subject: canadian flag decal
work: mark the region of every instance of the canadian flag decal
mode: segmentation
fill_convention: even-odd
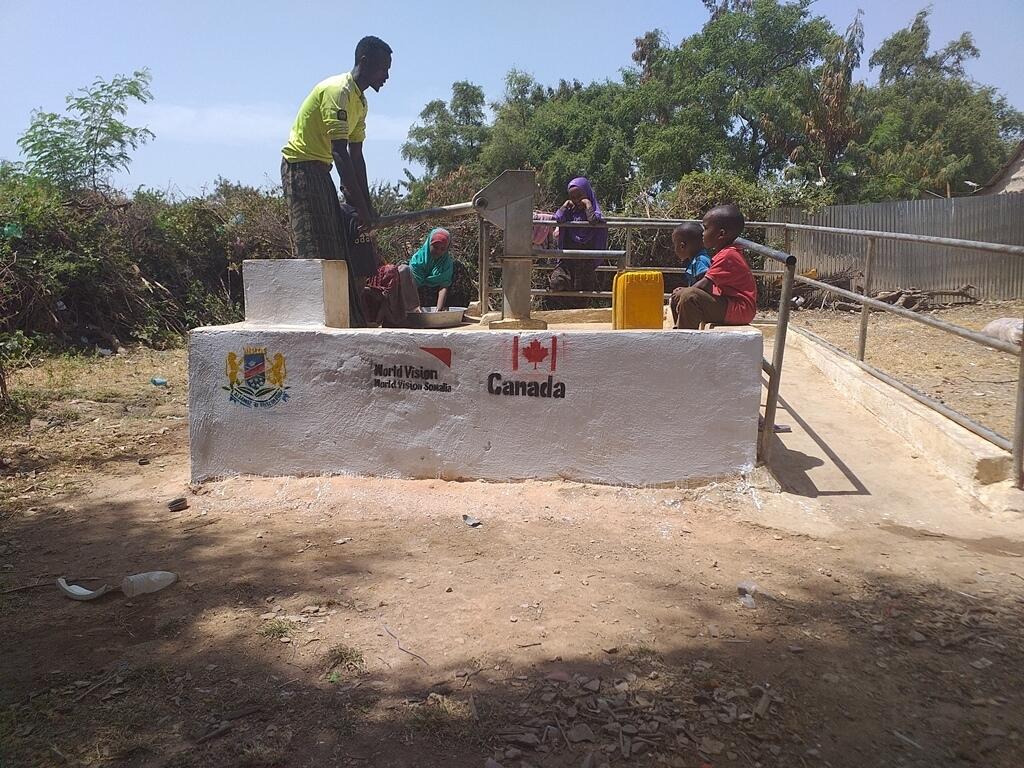
[[[520,338],[517,334],[513,339],[512,354],[512,370],[517,372],[520,368],[520,356],[525,361],[523,368],[529,370],[538,370],[542,365],[552,372],[556,371],[558,350],[557,337],[552,336],[548,346],[534,337],[528,344],[520,344]]]

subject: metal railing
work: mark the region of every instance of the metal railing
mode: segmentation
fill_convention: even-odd
[[[801,275],[796,275],[796,280],[813,288],[837,295],[861,306],[856,356],[849,355],[804,329],[797,329],[801,334],[827,345],[871,375],[953,421],[978,436],[1012,454],[1014,481],[1018,488],[1024,488],[1024,346],[1019,346],[937,318],[869,297],[872,280],[872,270],[879,239],[927,244],[942,247],[1024,257],[1024,246],[902,233],[826,227],[778,222],[748,222],[748,226],[783,229],[787,244],[793,231],[810,231],[866,238],[867,244],[862,275],[862,294],[847,290]],[[1018,358],[1017,386],[1012,439],[1000,434],[865,362],[870,314],[872,310],[890,313]]]

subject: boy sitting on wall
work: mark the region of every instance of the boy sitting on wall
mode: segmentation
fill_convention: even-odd
[[[685,288],[695,285],[705,274],[710,266],[710,257],[703,244],[703,231],[701,225],[694,222],[687,222],[677,226],[672,232],[672,241],[674,253],[684,271],[681,276],[685,286],[673,290],[669,303],[674,323],[678,321],[678,304],[680,296]]]
[[[675,327],[679,329],[698,329],[702,323],[729,325],[746,325],[755,317],[757,291],[752,272],[742,253],[733,243],[743,230],[744,218],[737,206],[730,204],[716,207],[706,213],[703,219],[703,245],[714,254],[709,268],[703,277],[692,286],[673,295]]]

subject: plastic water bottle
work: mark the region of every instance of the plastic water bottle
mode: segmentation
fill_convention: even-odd
[[[178,577],[174,572],[161,571],[151,571],[128,576],[121,581],[121,591],[129,598],[142,594],[157,592],[175,583]]]

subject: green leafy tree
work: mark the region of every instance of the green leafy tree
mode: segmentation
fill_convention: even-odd
[[[568,178],[588,175],[606,206],[643,209],[653,199],[675,189],[685,174],[725,171],[752,182],[770,185],[785,179],[817,199],[818,193],[842,201],[886,200],[966,190],[963,181],[985,182],[1005,160],[1013,144],[1024,134],[1024,117],[995,90],[970,80],[964,66],[979,53],[968,33],[933,52],[927,10],[881,44],[869,61],[879,72],[879,84],[869,86],[854,77],[864,54],[864,19],[859,12],[842,35],[814,11],[813,0],[706,0],[711,19],[697,32],[673,46],[657,28],[635,39],[632,68],[623,70],[621,82],[563,82],[548,88],[523,71],[509,71],[503,96],[492,105],[494,120],[488,127],[479,110],[460,121],[456,107],[457,83],[450,103],[430,103],[410,137],[407,151],[443,180],[456,168],[470,169],[469,178],[491,178],[507,168],[535,168],[546,204],[558,202]],[[426,199],[426,180],[409,179],[410,201]],[[463,124],[481,130],[479,144],[460,140]],[[476,90],[470,103],[479,107],[484,96]]]
[[[109,81],[98,78],[91,85],[67,96],[67,109],[65,115],[37,110],[33,112],[30,125],[18,142],[26,158],[26,168],[32,174],[46,179],[62,188],[71,190],[86,187],[96,190],[107,186],[111,173],[128,169],[133,151],[153,137],[153,133],[146,128],[132,127],[123,122],[130,101],[145,103],[152,99],[150,88],[151,76],[147,68],[134,72],[131,76],[118,75]]]
[[[421,163],[426,169],[429,176],[443,176],[476,161],[488,134],[486,123],[484,91],[480,87],[467,81],[458,81],[452,85],[452,96],[448,104],[439,99],[429,102],[420,113],[420,122],[411,127],[406,141],[402,148],[402,156],[407,160]]]
[[[863,119],[864,135],[862,143],[850,146],[849,154],[859,169],[857,196],[863,200],[880,200],[967,192],[965,181],[984,183],[995,173],[1024,133],[1024,116],[993,88],[977,84],[966,75],[964,63],[980,54],[968,32],[935,52],[930,52],[929,10],[919,12],[910,26],[889,36],[870,57],[869,64],[879,70],[879,86],[867,90]]]
[[[481,152],[480,165],[485,174],[493,176],[506,169],[537,168],[533,160],[536,154],[529,143],[529,133],[536,110],[546,99],[543,88],[529,74],[514,69],[507,72],[503,99],[491,105],[496,117],[490,133],[490,140]]]
[[[753,0],[701,0],[711,15],[712,19],[716,19],[725,13],[738,12],[746,12],[752,9]]]
[[[636,118],[628,112],[624,86],[609,82],[584,85],[577,81],[561,81],[556,88],[544,88],[526,74],[514,70],[507,76],[505,98],[493,106],[496,116],[490,140],[482,152],[478,166],[482,176],[493,177],[506,168],[536,168],[544,199],[549,204],[564,199],[566,183],[574,177],[584,175],[592,181],[603,204],[613,207],[619,203],[634,171],[633,153],[631,148]]]
[[[910,26],[896,32],[884,41],[870,58],[869,63],[872,68],[879,67],[879,81],[883,86],[918,76],[940,76],[956,78],[965,78],[964,62],[978,57],[981,53],[974,44],[972,36],[966,31],[960,37],[933,54],[929,54],[931,29],[928,20],[930,8],[918,12]]]
[[[641,66],[634,99],[641,121],[636,147],[638,159],[646,174],[665,183],[673,183],[689,171],[720,167],[736,170],[755,179],[784,168],[792,151],[803,139],[802,116],[808,112],[815,67],[822,61],[825,49],[836,36],[826,19],[810,14],[811,0],[783,4],[773,0],[755,0],[751,3],[718,3],[710,21],[700,31],[673,48],[658,44],[658,36],[638,38],[634,58]]]
[[[863,51],[864,29],[861,12],[859,11],[843,37],[837,36],[826,46],[823,65],[819,69],[818,80],[811,84],[811,93],[808,102],[809,110],[802,118],[806,139],[790,153],[789,160],[794,164],[786,169],[786,175],[792,179],[814,180],[819,185],[830,182],[838,191],[843,185],[844,181],[856,173],[849,163],[842,162],[849,143],[858,136],[861,129],[862,103],[865,90],[864,84],[853,81],[853,73],[859,66]]]

